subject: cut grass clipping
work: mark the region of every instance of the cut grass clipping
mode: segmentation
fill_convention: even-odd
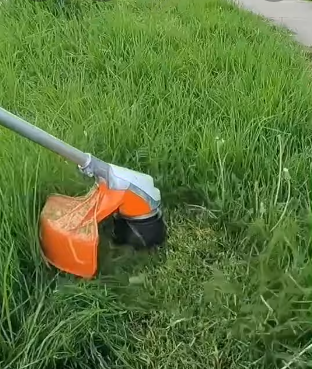
[[[152,368],[156,369],[207,368],[311,368],[311,311],[312,289],[310,185],[312,135],[311,110],[312,95],[310,66],[298,47],[283,34],[224,1],[205,0],[129,1],[107,3],[72,2],[59,5],[55,2],[8,1],[0,7],[0,104],[6,108],[74,145],[107,161],[150,173],[163,192],[170,237],[167,246],[156,257],[112,249],[106,256],[106,265],[98,279],[91,282],[80,281],[50,270],[41,259],[37,233],[38,214],[45,198],[51,192],[78,194],[87,191],[89,183],[80,177],[73,165],[4,129],[0,129],[0,296],[0,365],[2,369],[29,369]]]

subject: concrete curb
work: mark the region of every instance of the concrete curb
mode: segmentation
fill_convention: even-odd
[[[297,0],[232,0],[238,5],[254,13],[265,17],[271,20],[276,24],[284,26],[294,33],[295,38],[301,43],[306,46],[312,47],[312,2]]]

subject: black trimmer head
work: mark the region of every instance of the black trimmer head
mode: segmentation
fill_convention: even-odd
[[[113,220],[114,224],[113,237],[114,242],[119,245],[124,244],[128,244],[133,246],[138,249],[147,248],[149,249],[161,245],[166,239],[166,226],[164,222],[163,216],[161,212],[158,212],[157,214],[149,218],[141,219],[134,219],[124,218],[119,215],[116,215]]]

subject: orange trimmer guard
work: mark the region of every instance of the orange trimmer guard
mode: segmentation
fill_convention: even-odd
[[[94,187],[86,196],[78,197],[71,197],[59,195],[53,195],[48,198],[41,214],[41,225],[40,234],[42,250],[48,262],[63,271],[85,278],[91,278],[96,274],[97,270],[98,246],[99,240],[98,227],[98,223],[116,211],[122,202],[124,195],[124,191],[111,191],[103,183]]]

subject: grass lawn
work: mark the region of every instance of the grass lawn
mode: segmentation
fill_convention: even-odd
[[[38,214],[45,198],[51,192],[77,194],[87,190],[88,184],[69,163],[4,129],[0,129],[0,369],[165,369],[312,368],[312,310],[311,207],[312,110],[311,65],[302,51],[282,32],[220,0],[114,1],[107,3],[74,0],[61,10],[53,1],[38,2],[9,1],[0,8],[0,105],[70,143],[107,161],[150,173],[162,191],[170,236],[167,246],[156,256],[112,251],[101,277],[91,282],[78,281],[68,276],[57,275],[44,265],[40,256],[37,234]]]

